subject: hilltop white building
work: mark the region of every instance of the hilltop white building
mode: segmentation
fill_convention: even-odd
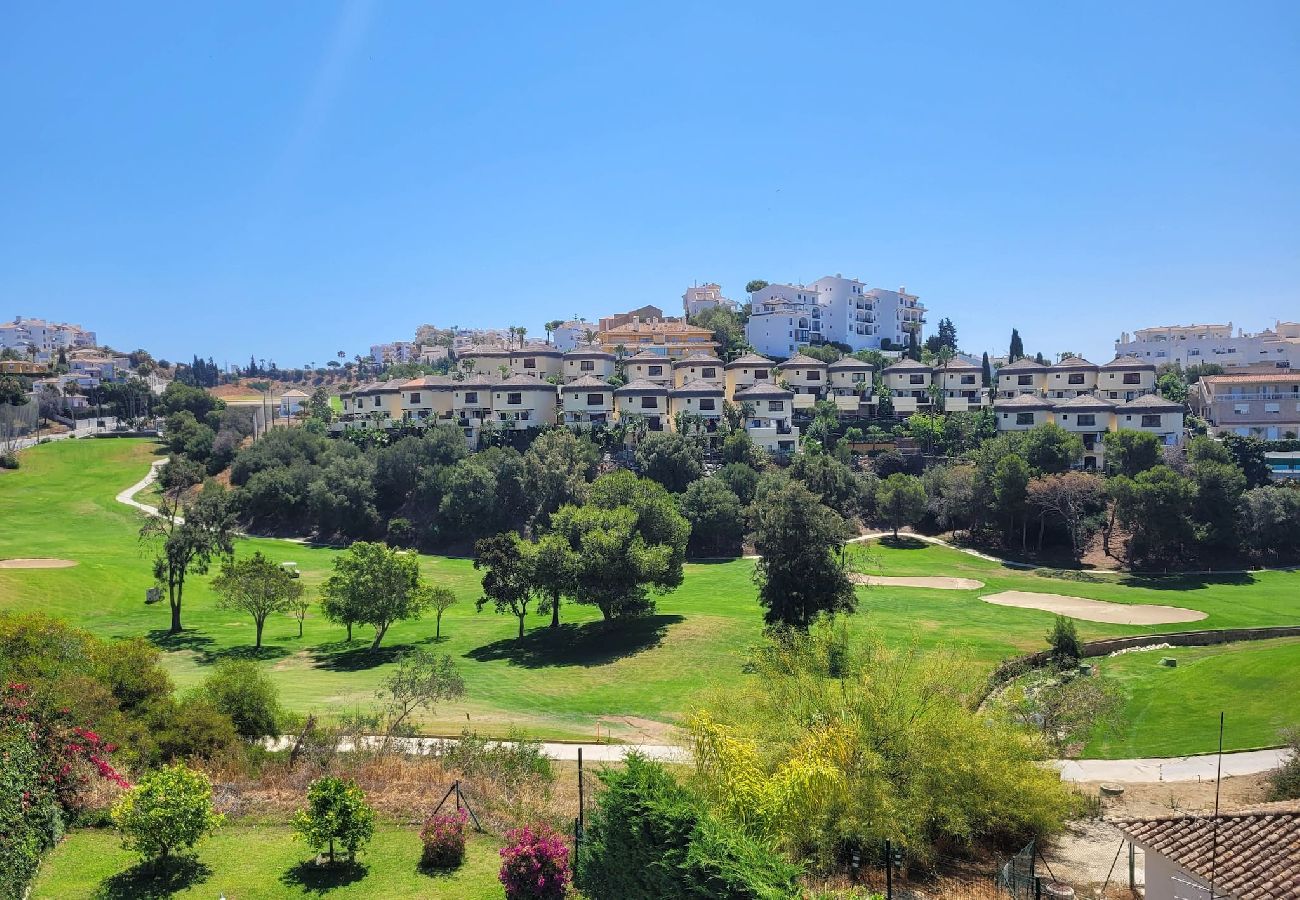
[[[0,349],[13,349],[22,351],[53,352],[78,348],[92,348],[96,346],[96,332],[86,330],[75,324],[49,322],[42,319],[18,316],[11,322],[0,324]]]
[[[1300,368],[1300,323],[1277,321],[1274,328],[1251,334],[1238,328],[1234,336],[1232,323],[1153,327],[1122,334],[1115,344],[1117,356],[1130,356],[1158,365],[1177,363],[1184,368],[1201,363],[1213,363],[1227,368],[1260,365]]]
[[[897,346],[906,344],[909,331],[916,331],[920,339],[926,310],[915,295],[908,294],[904,288],[894,291],[869,287],[863,282],[838,275],[822,277],[808,285],[772,284],[753,294],[751,315],[746,332],[748,342],[760,353],[783,357],[793,356],[801,344],[839,343],[847,345],[852,351],[880,348],[885,341]]]
[[[736,308],[736,302],[722,296],[721,287],[715,283],[708,283],[703,285],[693,286],[687,289],[683,296],[683,306],[685,314],[689,317],[697,315],[705,310],[721,306],[732,310]]]

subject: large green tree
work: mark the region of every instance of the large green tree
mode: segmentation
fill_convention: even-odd
[[[213,580],[212,587],[218,595],[220,608],[243,611],[252,617],[255,625],[255,648],[260,650],[265,622],[272,613],[287,611],[304,592],[301,582],[282,567],[268,559],[259,552],[240,560],[226,560],[220,574]]]
[[[431,600],[419,571],[417,555],[394,549],[381,542],[358,541],[334,560],[334,570],[322,587],[322,609],[327,619],[347,626],[350,642],[353,624],[367,624],[374,627],[375,633],[370,649],[376,651],[390,626],[396,621],[418,619]]]
[[[879,485],[876,492],[876,507],[879,515],[893,531],[894,537],[898,537],[899,527],[915,524],[925,514],[927,498],[924,486],[918,477],[901,473],[895,473],[883,480]]]
[[[721,478],[715,476],[699,479],[691,483],[678,499],[679,508],[692,527],[688,547],[694,557],[739,555],[744,534],[744,517],[740,500]]]
[[[752,513],[755,551],[760,555],[754,577],[759,589],[759,603],[764,607],[766,624],[805,630],[822,613],[850,612],[856,607],[856,594],[849,578],[842,542],[848,533],[844,521],[798,481],[789,481],[781,488],[761,496],[755,502]]]
[[[481,539],[475,543],[474,568],[482,571],[482,595],[477,602],[478,610],[491,603],[499,614],[510,614],[516,617],[518,625],[518,638],[524,638],[526,618],[530,604],[536,599],[538,586],[535,577],[536,552],[533,545],[510,531]]]
[[[1129,557],[1139,561],[1171,562],[1182,558],[1194,539],[1195,531],[1190,515],[1195,495],[1195,487],[1190,480],[1163,464],[1140,473],[1132,479],[1122,476],[1113,477],[1110,484],[1117,521],[1130,532]]]
[[[1113,432],[1107,432],[1103,438],[1107,467],[1111,472],[1131,478],[1155,466],[1160,463],[1162,452],[1159,438],[1154,434],[1129,430],[1122,430]]]
[[[655,482],[623,470],[602,476],[591,485],[585,504],[563,506],[552,518],[552,529],[568,541],[577,559],[573,600],[598,607],[606,620],[645,614],[653,610],[650,592],[662,593],[674,590],[682,582],[682,568],[690,527],[665,489]]]

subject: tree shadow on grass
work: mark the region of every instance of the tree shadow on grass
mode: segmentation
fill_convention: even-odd
[[[214,643],[213,639],[194,630],[184,630],[179,633],[172,633],[165,629],[155,629],[148,632],[147,637],[152,644],[166,651],[188,650],[203,654],[209,653],[208,648]]]
[[[164,629],[156,629],[148,633],[148,640],[162,650],[169,651],[187,650],[196,654],[200,665],[209,665],[226,660],[270,660],[282,658],[289,654],[290,649],[277,645],[263,645],[259,650],[252,645],[243,645],[213,650],[214,639],[195,631],[187,630],[175,635]]]
[[[562,625],[558,628],[542,627],[527,633],[523,639],[514,638],[499,640],[470,650],[463,656],[478,661],[506,660],[512,664],[530,668],[554,666],[601,666],[651,649],[661,643],[669,627],[684,621],[681,615],[653,615],[622,621]]]
[[[368,866],[362,863],[341,861],[331,865],[319,865],[314,860],[301,862],[290,869],[281,876],[280,882],[286,886],[300,888],[302,893],[312,893],[322,896],[335,889],[347,886],[363,879],[368,874]]]
[[[180,856],[154,862],[143,862],[116,874],[101,882],[94,896],[98,900],[155,900],[159,898],[167,898],[194,885],[203,883],[211,874],[211,868],[193,856]]]
[[[1237,573],[1233,574],[1199,574],[1143,575],[1130,574],[1121,578],[1118,583],[1127,587],[1135,587],[1156,590],[1186,591],[1200,590],[1216,586],[1247,586],[1255,583],[1257,579],[1250,573]]]
[[[349,672],[361,671],[396,662],[399,658],[417,646],[435,642],[431,637],[425,640],[388,645],[383,645],[373,652],[368,641],[360,644],[354,641],[350,646],[347,642],[338,642],[334,644],[320,645],[312,651],[315,667],[332,671]]]
[[[889,535],[879,539],[879,543],[883,546],[893,549],[908,550],[913,550],[924,549],[930,546],[927,542],[921,540],[915,537],[904,535],[900,535],[896,537]]]

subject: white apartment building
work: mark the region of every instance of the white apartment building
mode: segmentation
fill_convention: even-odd
[[[18,316],[11,322],[0,324],[0,349],[12,349],[24,352],[54,352],[79,348],[94,348],[97,343],[95,332],[86,330],[75,324],[49,322],[43,319]]]
[[[772,284],[753,294],[751,315],[747,328],[747,339],[757,352],[782,357],[794,356],[800,344],[838,343],[846,345],[853,351],[880,348],[884,342],[899,346],[907,342],[909,332],[915,331],[920,339],[926,310],[915,295],[907,294],[905,287],[895,291],[869,287],[859,280],[845,278],[838,274],[821,278],[808,285]]]
[[[571,320],[563,323],[552,331],[551,339],[555,348],[562,352],[566,352],[593,342],[597,332],[594,324],[579,320]],[[588,334],[593,339],[588,341]]]
[[[707,309],[722,307],[733,310],[736,308],[736,302],[722,296],[721,287],[715,283],[708,283],[703,285],[693,286],[687,289],[683,296],[683,306],[686,317],[695,316]]]
[[[418,361],[420,357],[419,345],[413,342],[401,341],[377,344],[370,347],[370,354],[372,359],[377,366],[383,367],[388,365]]]
[[[1277,321],[1273,328],[1256,333],[1248,333],[1238,327],[1234,335],[1233,323],[1153,327],[1122,334],[1115,344],[1117,356],[1129,356],[1157,365],[1176,363],[1184,368],[1202,363],[1213,363],[1227,368],[1262,365],[1300,368],[1300,323]]]

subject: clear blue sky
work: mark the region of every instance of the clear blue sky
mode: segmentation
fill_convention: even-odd
[[[1300,313],[1300,3],[1026,3],[620,3],[222,2],[216,3],[9,3],[0,8],[0,314],[40,315],[84,323],[114,345],[186,359],[194,352],[237,363],[252,354],[292,366],[410,335],[418,324],[510,325],[619,310],[651,302],[670,310],[692,281],[718,280],[736,298],[749,278],[804,281],[835,272],[919,293],[937,318],[951,316],[967,349],[1003,348],[1014,324],[1031,352],[1071,349],[1104,359],[1119,331],[1152,324],[1229,319],[1253,329]]]

